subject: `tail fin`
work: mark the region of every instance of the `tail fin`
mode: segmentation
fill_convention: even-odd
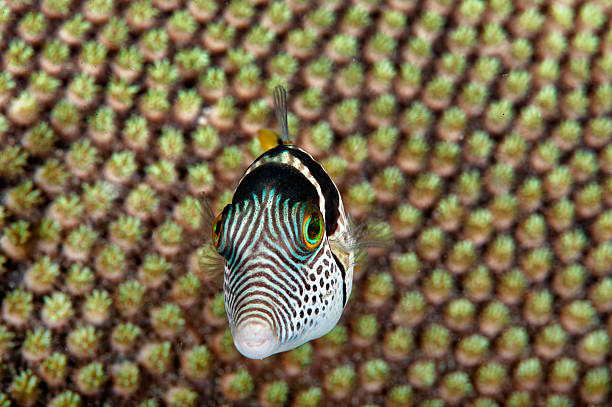
[[[274,108],[278,123],[279,123],[283,143],[290,143],[291,141],[288,127],[287,112],[287,94],[285,88],[279,85],[275,87],[273,92],[274,104]]]

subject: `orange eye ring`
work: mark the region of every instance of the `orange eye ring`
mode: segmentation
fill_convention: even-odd
[[[303,241],[308,249],[312,250],[319,246],[323,238],[324,226],[321,212],[315,208],[304,218],[302,226],[302,235]]]
[[[212,241],[215,247],[218,247],[222,226],[222,217],[223,213],[220,213],[215,220],[215,221],[212,228]]]

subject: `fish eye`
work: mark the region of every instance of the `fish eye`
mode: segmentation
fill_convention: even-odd
[[[303,222],[302,230],[304,241],[308,249],[313,249],[317,247],[320,243],[322,239],[323,235],[323,220],[320,211],[315,209],[308,214],[305,218]]]
[[[222,226],[222,217],[223,213],[220,213],[217,217],[213,225],[212,232],[212,240],[215,247],[218,247]]]

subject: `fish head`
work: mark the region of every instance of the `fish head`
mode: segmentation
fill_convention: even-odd
[[[252,199],[228,205],[219,216],[213,227],[213,241],[220,254],[225,260],[224,283],[224,297],[226,311],[235,346],[246,357],[259,359],[297,347],[308,341],[324,335],[336,325],[344,307],[345,288],[342,274],[327,239],[323,215],[314,203],[286,199],[265,188],[260,196],[253,194]]]

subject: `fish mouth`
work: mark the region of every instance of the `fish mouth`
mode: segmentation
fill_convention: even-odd
[[[262,359],[276,352],[277,344],[277,339],[273,331],[269,325],[263,322],[257,321],[247,321],[236,327],[233,333],[233,338],[234,344],[238,351],[247,358],[256,359]]]

